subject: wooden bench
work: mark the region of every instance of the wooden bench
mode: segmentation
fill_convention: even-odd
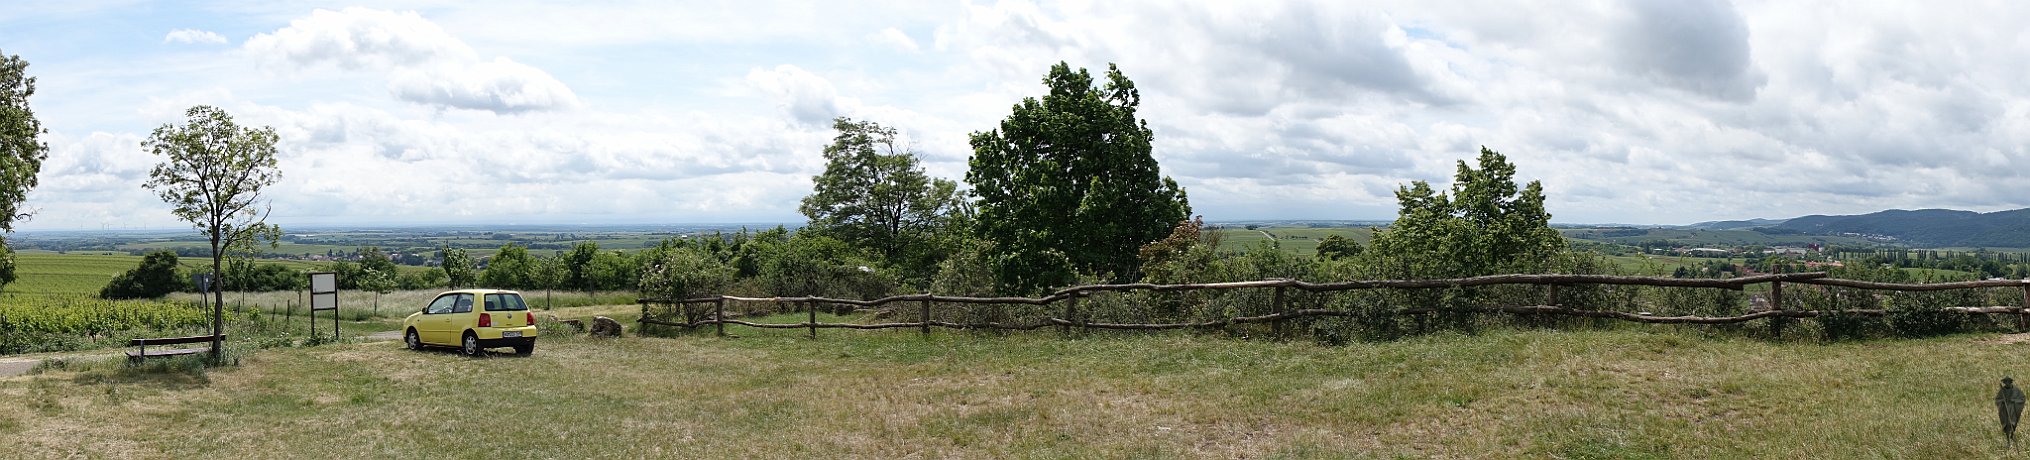
[[[129,346],[139,347],[139,351],[127,351],[126,355],[131,363],[137,363],[146,358],[177,356],[209,352],[213,349],[209,345],[200,347],[175,349],[162,349],[150,350],[146,347],[153,345],[168,345],[198,343],[211,343],[215,338],[210,335],[166,338],[138,338],[130,340]],[[222,334],[216,338],[222,342],[226,337]]]

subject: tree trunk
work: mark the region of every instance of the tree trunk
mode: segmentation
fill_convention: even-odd
[[[220,247],[217,227],[214,227],[211,241],[213,262],[212,279],[210,283],[214,301],[211,333],[212,337],[210,357],[214,364],[220,363],[222,356],[222,342],[221,337],[222,331],[223,303],[222,252]]]

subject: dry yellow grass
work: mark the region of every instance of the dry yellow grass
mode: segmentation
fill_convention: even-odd
[[[1983,457],[2003,454],[1989,398],[2002,374],[2030,378],[2018,357],[2030,346],[1988,335],[1824,345],[1704,337],[1677,329],[1560,332],[1505,331],[1336,347],[1177,335],[1059,337],[1050,333],[979,336],[941,331],[926,339],[911,332],[824,332],[817,341],[799,337],[803,331],[735,330],[745,337],[629,338],[611,341],[546,336],[533,357],[465,358],[449,352],[410,352],[391,342],[268,350],[207,374],[134,372],[101,365],[0,381],[0,440],[11,456],[147,458],[238,457],[843,458],[1730,458]]]

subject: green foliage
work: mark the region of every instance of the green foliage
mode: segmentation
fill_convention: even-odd
[[[541,257],[536,262],[532,271],[531,288],[556,289],[565,287],[568,279],[569,273],[563,256]]]
[[[954,181],[926,177],[915,153],[897,147],[896,130],[871,122],[839,118],[833,122],[838,134],[822,153],[827,161],[825,172],[813,178],[815,192],[803,199],[799,210],[810,219],[803,231],[823,234],[879,255],[884,264],[914,272],[912,278],[929,277],[928,267],[932,267],[947,254],[939,236],[961,226],[969,210]]]
[[[734,280],[735,270],[717,257],[703,248],[688,246],[675,247],[666,244],[652,252],[654,259],[648,262],[639,281],[638,290],[643,298],[674,300],[690,299],[725,294]],[[704,318],[718,306],[711,303],[674,304],[671,308],[662,308],[658,305],[643,304],[642,319],[692,323]],[[659,333],[650,325],[644,324],[643,333]]]
[[[991,256],[991,243],[983,240],[971,240],[952,255],[939,263],[937,273],[933,278],[929,292],[942,295],[971,296],[991,295],[995,292],[996,282]]]
[[[818,296],[852,298],[873,298],[883,296],[893,291],[897,284],[893,277],[874,268],[872,260],[850,245],[830,237],[801,232],[762,255],[759,279],[768,291],[779,296]]]
[[[690,299],[720,294],[730,285],[734,277],[734,269],[712,255],[696,248],[678,248],[662,253],[660,258],[646,268],[638,285],[639,293],[646,297],[665,299]]]
[[[1367,254],[1385,276],[1407,278],[1442,278],[1536,271],[1566,247],[1562,236],[1547,225],[1551,215],[1545,211],[1541,183],[1534,181],[1519,189],[1514,181],[1515,168],[1501,154],[1482,147],[1476,170],[1460,160],[1450,193],[1438,192],[1421,180],[1395,192],[1400,205],[1399,218],[1387,229],[1378,231]]]
[[[338,270],[340,287],[382,293],[390,292],[399,286],[399,272],[397,267],[379,247],[368,246],[359,249],[360,260],[356,265],[346,264],[351,268]]]
[[[65,337],[94,336],[139,329],[160,330],[175,330],[200,327],[209,323],[209,313],[192,305],[176,302],[98,299],[82,296],[56,297],[52,296],[36,302],[0,303],[0,354],[65,350]]]
[[[246,257],[229,257],[224,276],[223,289],[231,291],[265,291],[296,290],[306,288],[308,283],[307,277],[303,271],[285,265],[257,263],[254,259]]]
[[[1363,250],[1359,243],[1338,234],[1332,234],[1319,241],[1316,251],[1319,258],[1330,260],[1336,260],[1357,257],[1362,254]]]
[[[16,264],[16,258],[14,252],[8,247],[4,237],[0,237],[0,288],[17,281]]]
[[[597,243],[591,242],[583,242],[573,245],[569,251],[559,255],[563,260],[563,267],[566,273],[563,282],[558,288],[572,289],[589,291],[594,289],[597,283],[593,269],[593,260],[599,255],[599,247]]]
[[[1116,282],[1138,279],[1137,249],[1166,235],[1175,224],[1191,216],[1186,195],[1173,179],[1162,176],[1151,152],[1152,131],[1135,115],[1141,98],[1133,83],[1111,64],[1103,86],[1095,87],[1093,78],[1085,69],[1074,70],[1060,62],[1042,79],[1049,92],[1041,98],[1024,98],[994,130],[973,133],[969,139],[974,152],[966,179],[979,199],[975,234],[995,243],[991,250],[1002,291],[1031,292],[1072,282],[1076,272],[1100,274]]]
[[[37,185],[37,177],[42,163],[47,157],[48,145],[40,140],[39,136],[47,133],[28,105],[28,98],[34,95],[36,79],[26,75],[27,62],[18,56],[0,53],[0,231],[12,232],[15,220],[27,217],[28,212],[20,208],[28,192]],[[0,286],[11,280],[0,275]]]
[[[630,289],[638,285],[642,271],[642,266],[637,259],[617,251],[603,251],[595,254],[588,265],[586,275],[592,289],[601,290]]]
[[[489,261],[487,268],[480,276],[481,286],[511,289],[530,289],[540,287],[536,280],[538,267],[537,262],[528,252],[526,248],[516,244],[510,243],[500,247]]]
[[[1204,232],[1202,217],[1180,223],[1168,237],[1143,246],[1137,254],[1142,262],[1141,270],[1147,282],[1165,284],[1188,283],[1203,279],[1200,273],[1208,269],[1218,258],[1218,232]]]
[[[472,259],[464,249],[444,247],[440,250],[441,268],[448,287],[458,288],[473,286],[478,277]],[[510,246],[519,249],[521,247],[510,244],[501,248],[501,252],[507,252]],[[494,260],[497,265],[501,256],[497,254]],[[522,257],[527,258],[526,250],[521,250]]]
[[[412,290],[425,289],[449,286],[446,272],[439,270],[426,270],[424,271],[407,271],[400,274],[397,283],[400,290]]]
[[[106,285],[97,295],[102,298],[113,299],[155,298],[182,290],[188,285],[178,269],[178,258],[173,251],[156,251],[144,256],[138,266],[119,275]]]
[[[264,223],[268,209],[261,196],[263,189],[279,180],[275,145],[279,138],[272,127],[241,127],[223,110],[208,106],[195,106],[186,112],[188,119],[184,125],[164,125],[156,129],[143,144],[151,153],[165,158],[151,170],[149,180],[143,185],[172,206],[173,215],[192,224],[209,238],[215,278],[223,267],[223,257],[228,251],[247,252],[252,250],[256,241],[267,241],[271,247],[280,239],[281,228]],[[215,301],[223,301],[222,291],[216,290]]]

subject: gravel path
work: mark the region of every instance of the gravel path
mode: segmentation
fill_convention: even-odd
[[[8,361],[0,361],[0,378],[19,376],[24,374],[36,366],[40,362],[35,360],[12,360]]]

